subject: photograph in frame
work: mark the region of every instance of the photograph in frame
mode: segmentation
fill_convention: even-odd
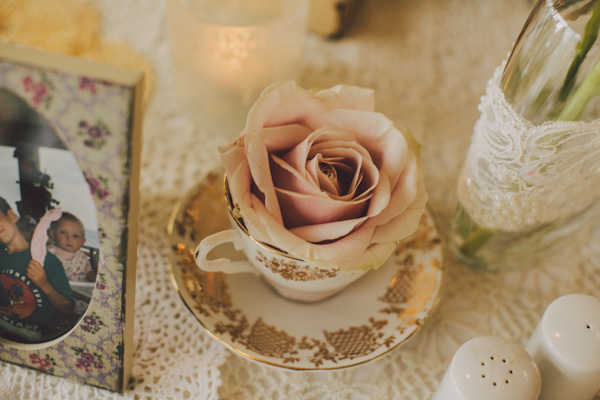
[[[131,367],[139,189],[143,76],[142,72],[0,42],[0,216],[0,360],[114,391],[123,391],[128,382]]]

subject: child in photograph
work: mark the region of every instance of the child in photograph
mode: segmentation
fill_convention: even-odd
[[[84,225],[77,217],[72,214],[67,212],[63,212],[60,218],[52,223],[49,231],[51,244],[48,245],[48,251],[57,256],[62,263],[69,281],[82,282],[94,282],[96,278],[96,274],[92,268],[88,256],[82,249],[86,241]]]
[[[46,253],[42,263],[33,259],[31,253],[30,244],[19,230],[17,224],[18,218],[4,198],[0,197],[0,335],[6,338],[33,342],[40,341],[43,333],[47,332],[50,327],[57,328],[55,317],[63,315],[67,317],[73,314],[75,304],[69,283],[61,263],[54,255]]]

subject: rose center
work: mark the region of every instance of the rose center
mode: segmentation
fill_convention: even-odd
[[[323,174],[332,181],[335,181],[337,178],[337,172],[335,168],[329,164],[325,163],[320,163],[319,166],[320,169]]]

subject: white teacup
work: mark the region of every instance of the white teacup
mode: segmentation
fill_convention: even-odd
[[[292,257],[283,251],[264,243],[258,241],[251,236],[245,227],[243,221],[234,217],[230,199],[226,186],[225,190],[228,203],[228,216],[233,229],[218,232],[204,238],[195,249],[196,264],[203,270],[209,272],[222,272],[227,274],[248,273],[263,277],[280,295],[291,300],[306,302],[314,302],[322,300],[334,295],[365,274],[365,272],[349,272],[331,269],[321,268],[315,263]],[[208,255],[213,249],[228,243],[232,243],[235,249],[243,251],[249,261],[234,261],[228,258],[208,259]]]

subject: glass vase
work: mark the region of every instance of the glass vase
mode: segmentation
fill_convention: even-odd
[[[539,0],[535,5],[508,58],[496,71],[489,83],[480,105],[481,116],[475,125],[471,143],[457,185],[458,202],[449,243],[454,253],[459,259],[472,267],[495,271],[529,266],[581,237],[600,214],[600,104],[597,96],[600,92],[600,47],[596,41],[600,24],[600,5],[597,1],[571,0],[558,1]]]

